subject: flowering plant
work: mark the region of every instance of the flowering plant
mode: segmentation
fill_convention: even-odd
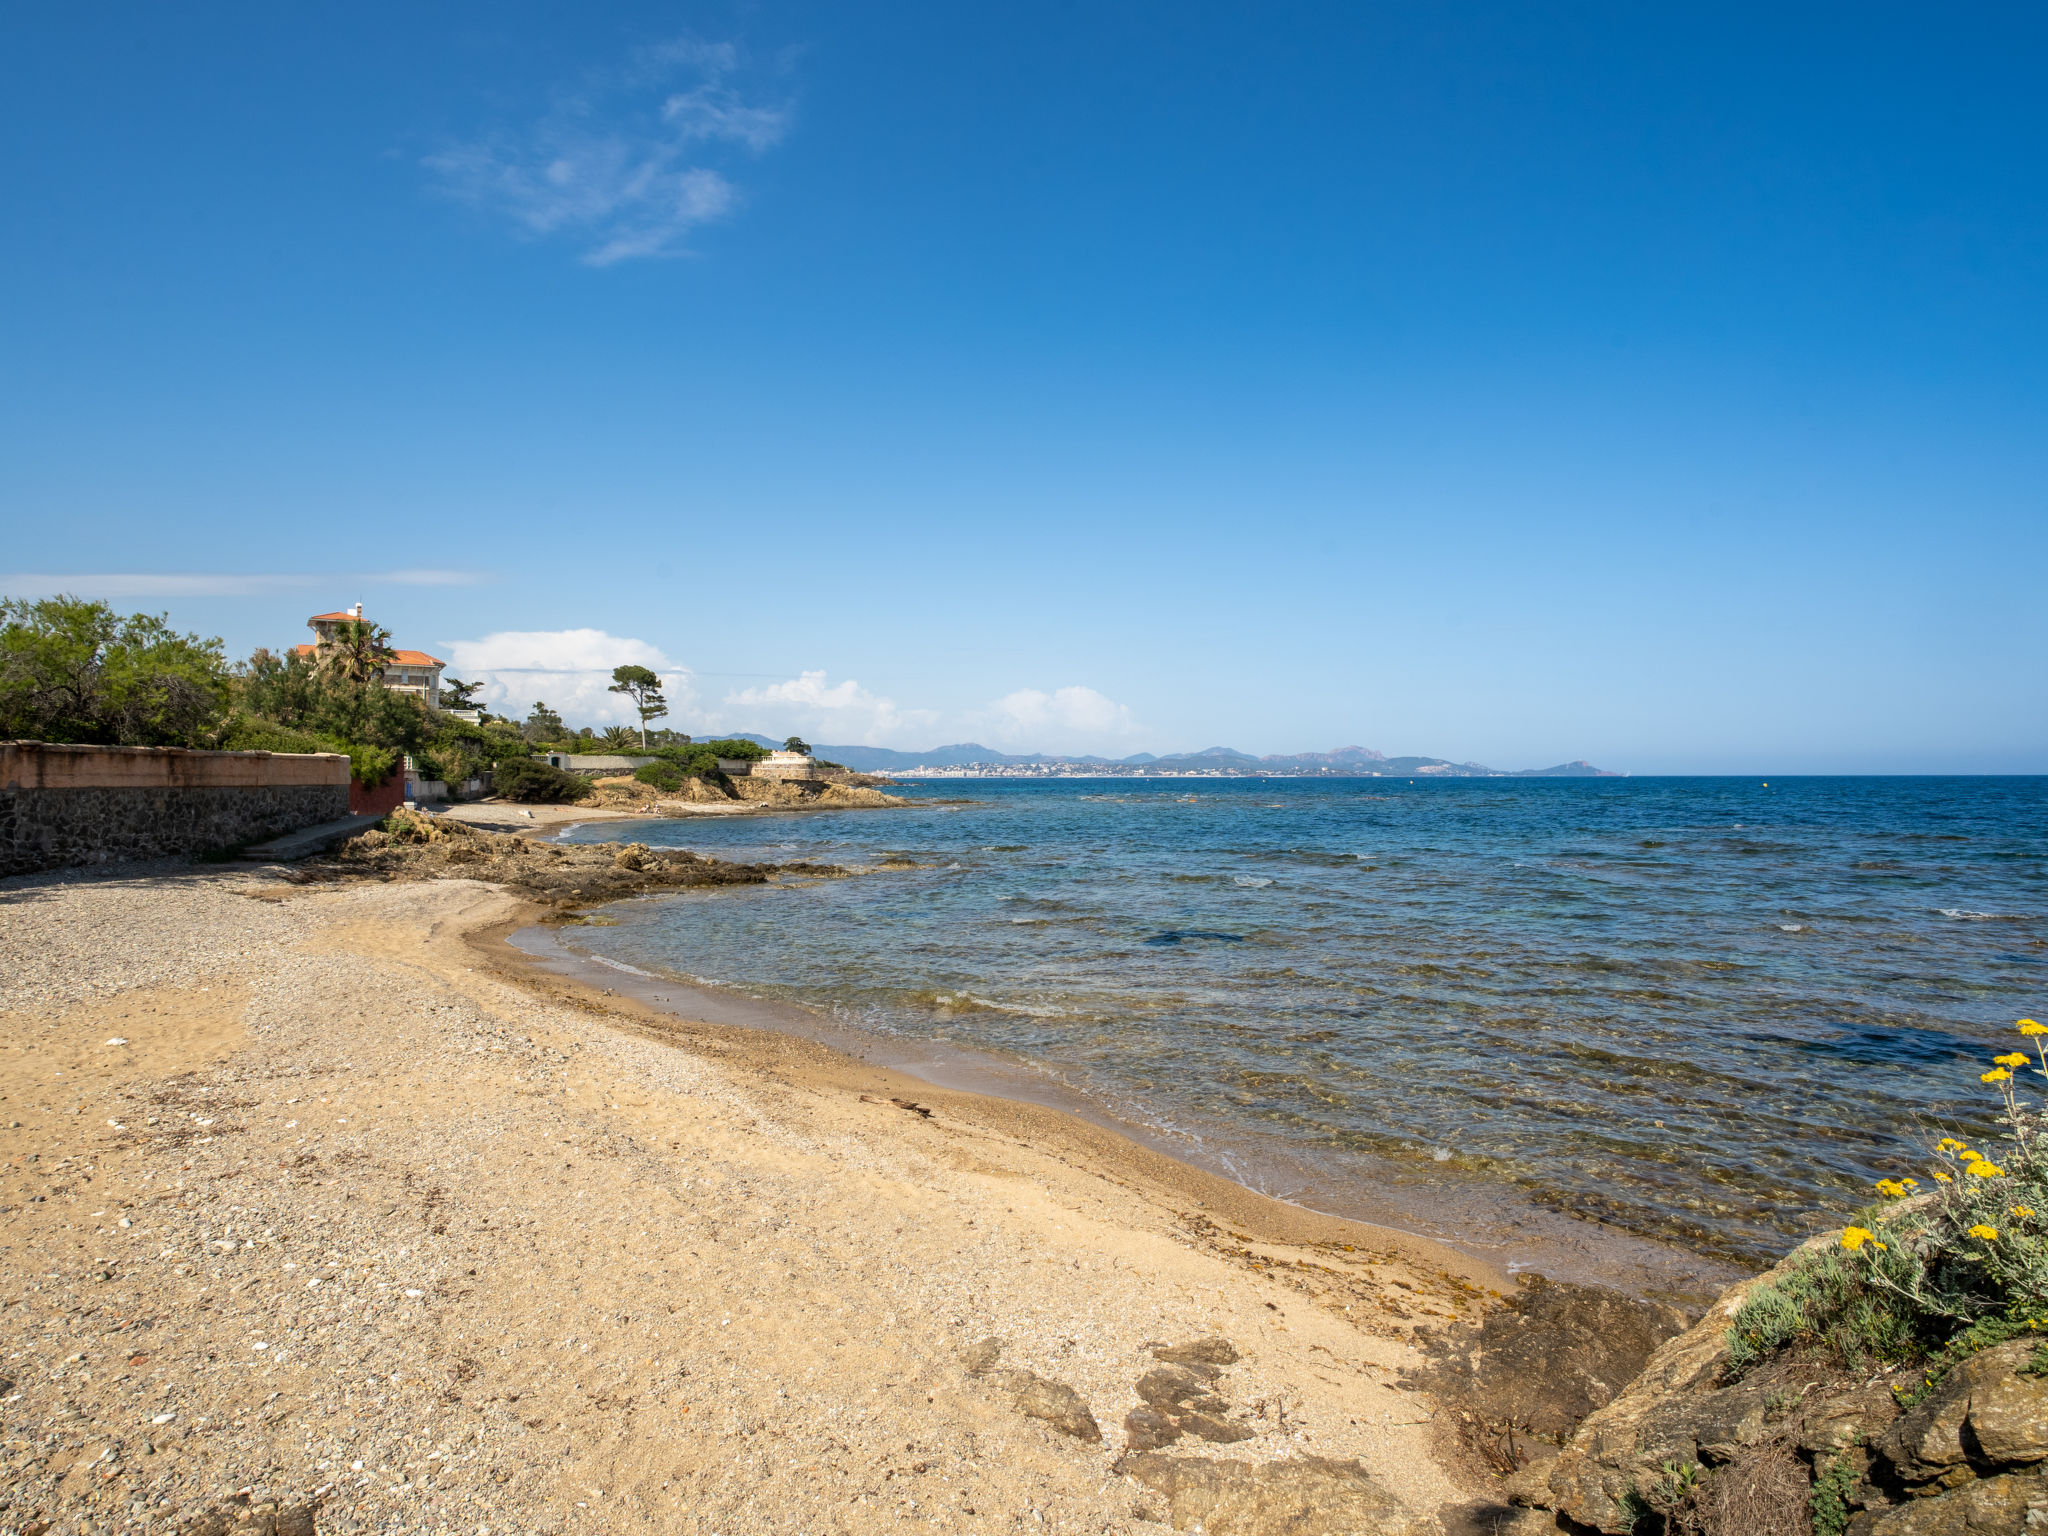
[[[1753,1288],[1731,1322],[1729,1371],[1734,1375],[1789,1346],[1814,1345],[1853,1366],[1900,1363],[1940,1353],[1957,1354],[2021,1332],[2048,1331],[2048,1224],[2035,1215],[2048,1204],[2048,1103],[2022,1103],[2015,1084],[2020,1077],[2048,1078],[2048,1026],[2024,1018],[2015,1026],[2035,1051],[2002,1053],[1979,1078],[2002,1097],[2001,1135],[1995,1158],[1950,1135],[1930,1147],[1929,1188],[1910,1176],[1877,1181],[1878,1204],[1859,1214],[1831,1246],[1804,1254],[1781,1275]]]

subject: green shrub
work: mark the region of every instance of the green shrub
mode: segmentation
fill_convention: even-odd
[[[1813,1536],[1842,1536],[1855,1512],[1847,1500],[1858,1479],[1857,1469],[1851,1457],[1844,1455],[1834,1459],[1814,1482],[1809,1502],[1809,1513]]]
[[[680,789],[685,781],[686,776],[682,769],[672,762],[664,760],[646,764],[635,770],[633,776],[637,781],[651,785],[666,792],[672,792]]]
[[[2013,1074],[2048,1079],[2047,1027],[2022,1019],[2017,1028],[2036,1046],[2034,1060],[2017,1051],[1999,1056],[1980,1079],[2001,1094],[2004,1110],[1995,1160],[1948,1136],[1931,1147],[1930,1189],[1911,1178],[1881,1180],[1876,1190],[1888,1203],[1862,1213],[1843,1233],[1839,1245],[1808,1254],[1777,1280],[1754,1288],[1730,1322],[1728,1375],[1737,1377],[1769,1357],[1793,1349],[1825,1353],[1850,1368],[1929,1361],[1931,1382],[1953,1361],[2020,1334],[2048,1330],[2048,1221],[2037,1213],[2048,1209],[2048,1114],[2039,1103],[2021,1104]]]
[[[722,739],[698,744],[710,750],[714,756],[734,760],[758,761],[770,755],[770,749],[754,742],[742,739]]]
[[[591,782],[587,778],[558,769],[540,759],[514,758],[500,761],[494,769],[493,793],[502,798],[529,803],[572,803],[588,797],[592,792]]]
[[[220,735],[220,747],[224,750],[256,750],[295,754],[342,753],[350,757],[352,778],[368,789],[381,785],[398,769],[403,754],[395,749],[360,743],[351,743],[306,731],[295,730],[255,716],[237,712]]]

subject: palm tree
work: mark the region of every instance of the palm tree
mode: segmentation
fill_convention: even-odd
[[[632,728],[620,725],[616,725],[606,729],[602,736],[602,744],[611,752],[624,752],[635,744],[635,734]]]
[[[361,686],[376,681],[395,656],[388,631],[365,620],[356,619],[337,624],[331,633],[319,643],[315,654],[322,669],[340,680]]]

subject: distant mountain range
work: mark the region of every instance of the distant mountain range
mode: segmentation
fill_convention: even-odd
[[[815,755],[860,772],[909,774],[921,770],[961,770],[975,767],[1011,771],[1004,776],[1061,771],[1131,775],[1200,773],[1253,776],[1409,776],[1422,774],[1447,777],[1604,777],[1620,775],[1593,767],[1582,760],[1539,769],[1501,770],[1482,765],[1418,756],[1389,757],[1379,751],[1356,746],[1340,747],[1328,752],[1255,756],[1224,747],[1164,756],[1142,753],[1115,759],[1091,755],[1007,754],[970,741],[916,752],[857,745],[815,745]],[[743,738],[778,748],[781,742],[742,732]]]

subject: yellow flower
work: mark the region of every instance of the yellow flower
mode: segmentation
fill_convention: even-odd
[[[1874,1187],[1879,1194],[1887,1198],[1894,1199],[1903,1198],[1907,1193],[1906,1187],[1898,1181],[1890,1179],[1885,1179],[1877,1182]]]
[[[1842,1247],[1850,1251],[1859,1251],[1865,1243],[1875,1241],[1875,1235],[1867,1229],[1857,1226],[1849,1226],[1844,1229],[1842,1237]]]
[[[2011,1080],[2012,1073],[2001,1067],[1980,1075],[1980,1080],[1986,1083],[1997,1083]]]
[[[1987,1179],[2004,1175],[2005,1170],[1987,1159],[1980,1159],[1970,1165],[1968,1171],[1971,1176]]]
[[[2015,1216],[2025,1218],[2030,1218],[2035,1214],[2031,1207],[2020,1205],[2015,1205],[2010,1212]]]
[[[2035,1036],[2048,1034],[2048,1027],[2030,1019],[2022,1019],[2017,1022],[2017,1030],[2024,1035]]]
[[[1983,1154],[1963,1146],[1956,1154],[1959,1159],[1966,1163],[1982,1160]]]
[[[2023,1053],[2015,1052],[1993,1058],[1997,1064],[2010,1068],[2016,1068],[2026,1065],[2030,1059]]]
[[[1964,1148],[1964,1144],[1954,1138],[1944,1137],[1937,1144],[1938,1150],[1942,1152],[1951,1152],[1960,1150]]]
[[[1995,1241],[1998,1237],[1998,1228],[1981,1223],[1968,1228],[1968,1235],[1990,1241]]]
[[[1950,1175],[1936,1171],[1931,1176],[1939,1183],[1944,1183],[1953,1182]]]

